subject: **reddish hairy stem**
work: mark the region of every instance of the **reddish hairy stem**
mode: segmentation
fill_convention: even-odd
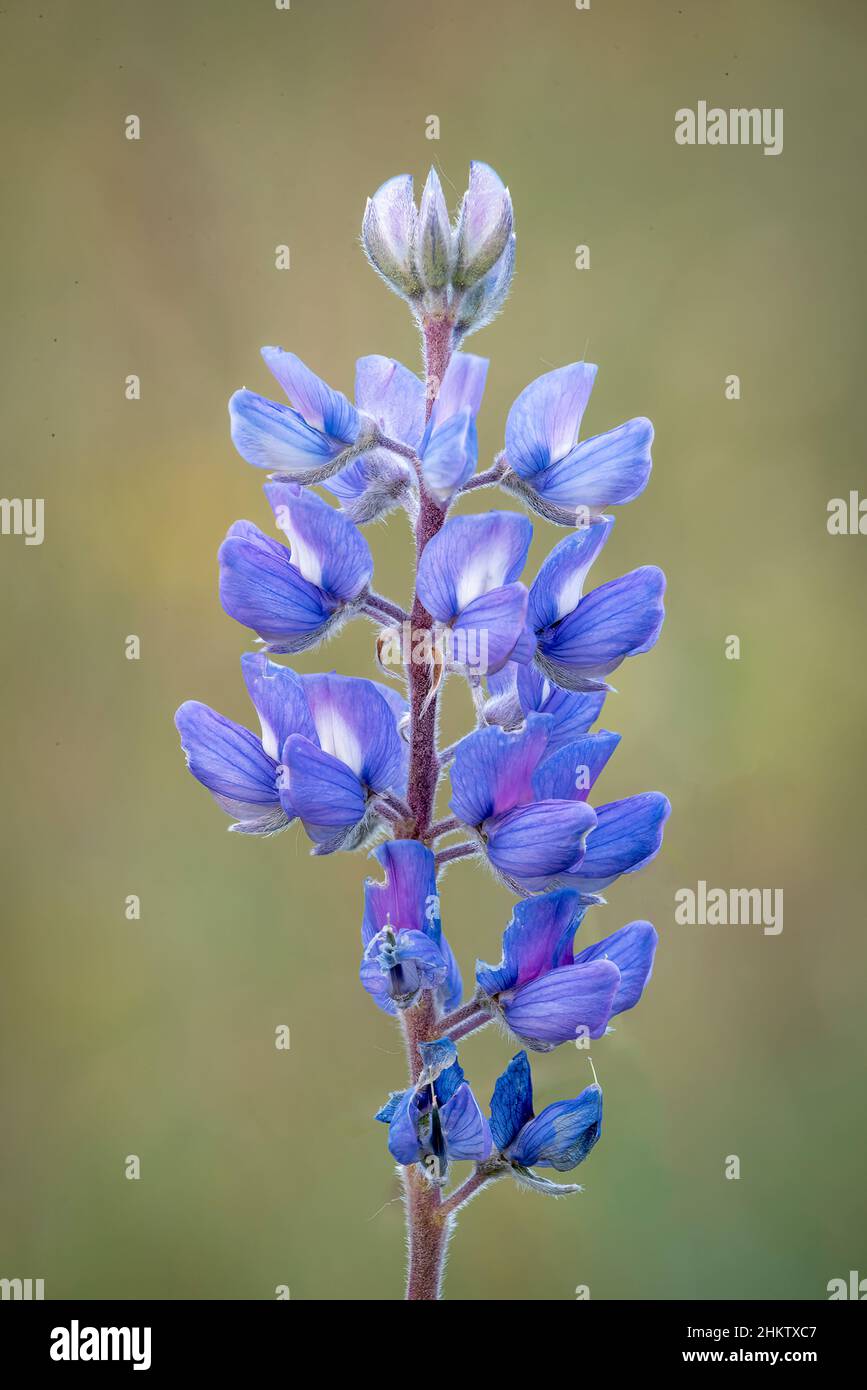
[[[450,1224],[443,1214],[440,1190],[429,1183],[417,1164],[403,1170],[409,1251],[409,1264],[406,1293],[407,1300],[436,1301],[441,1295],[443,1269]],[[440,768],[436,750],[437,698],[432,699],[425,710],[432,674],[425,664],[409,662],[407,669],[410,703],[410,759],[407,800],[414,819],[413,835],[425,842],[429,838]],[[452,324],[443,318],[424,325],[424,342],[428,419],[452,352]],[[437,1037],[438,1027],[436,1006],[428,992],[415,1007],[401,1014],[412,1085],[417,1081],[421,1066],[417,1043]],[[417,561],[429,541],[442,527],[446,514],[426,492],[420,478],[419,511],[415,531]],[[430,630],[434,621],[415,594],[410,620],[413,630]]]
[[[425,709],[432,673],[424,663],[410,661],[407,670],[410,699],[410,745],[409,802],[415,821],[417,837],[426,841],[429,834],[439,774],[439,763],[436,752],[437,698],[433,698]],[[446,318],[425,325],[424,334],[427,406],[425,417],[429,417],[451,355],[452,325]],[[431,538],[440,531],[447,513],[427,494],[422,484],[418,517],[415,528],[417,562]],[[410,618],[413,631],[432,629],[433,619],[415,594]]]
[[[409,616],[405,610],[398,605],[380,595],[373,593],[368,593],[363,604],[364,610],[371,616],[381,620],[392,621],[400,624],[408,620]]]
[[[506,470],[505,456],[501,453],[490,468],[470,478],[461,489],[462,493],[481,488],[496,485],[502,477]]]
[[[410,703],[410,765],[408,799],[415,821],[417,838],[428,840],[439,774],[439,763],[436,752],[437,697],[433,698],[425,707],[429,695],[432,671],[425,663],[410,661],[407,667]],[[417,552],[420,557],[426,543],[440,530],[446,515],[423,493],[416,532]],[[410,618],[415,643],[415,634],[432,628],[433,620],[416,594]]]
[[[449,1232],[449,1224],[443,1215],[440,1189],[430,1183],[417,1164],[402,1169],[407,1223],[409,1254],[406,1294],[407,1301],[437,1301],[441,1295],[444,1261]],[[431,995],[425,992],[415,1007],[404,1012],[402,1018],[411,1082],[416,1084],[422,1065],[417,1043],[437,1036],[436,1010]]]
[[[441,1299],[446,1249],[451,1232],[451,1221],[444,1212],[438,1188],[430,1186],[418,1166],[402,1168],[409,1238],[409,1265],[406,1289],[406,1301],[436,1301]]]
[[[442,1206],[441,1210],[448,1220],[455,1211],[469,1200],[488,1182],[496,1175],[478,1168],[461,1186],[451,1193]]]
[[[480,1011],[461,1024],[449,1029],[447,1034],[451,1041],[455,1043],[472,1033],[486,1026],[492,1022],[492,1015],[485,1011]]]
[[[434,839],[451,832],[463,828],[463,823],[455,817],[451,817],[438,821],[431,825],[430,830],[430,838]],[[442,760],[440,757],[440,763],[442,766]]]
[[[439,1020],[439,1026],[446,1031],[464,1022],[483,1008],[480,997],[475,997],[467,1003],[447,1014]]]
[[[464,857],[473,856],[479,852],[476,844],[471,842],[464,842],[439,852],[434,856],[437,869],[445,864]]]

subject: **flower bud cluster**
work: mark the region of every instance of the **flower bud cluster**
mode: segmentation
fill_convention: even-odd
[[[453,325],[456,341],[487,324],[498,313],[508,295],[514,267],[515,244],[512,201],[508,190],[490,166],[475,161],[470,168],[469,184],[454,222],[450,218],[437,170],[431,167],[418,208],[415,203],[412,176],[403,175],[388,179],[368,201],[362,225],[362,242],[369,261],[390,287],[408,302],[421,323],[444,318]]]

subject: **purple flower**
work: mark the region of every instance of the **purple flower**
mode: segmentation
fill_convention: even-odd
[[[333,675],[301,676],[259,654],[245,654],[241,664],[247,688],[261,721],[261,738],[198,702],[187,702],[177,711],[176,722],[191,773],[211,791],[220,806],[238,820],[230,829],[265,835],[284,828],[298,816],[320,854],[360,845],[382,824],[375,805],[376,793],[391,789],[401,795],[406,785],[406,752],[396,727],[406,705],[392,690],[367,680]]]
[[[525,564],[533,529],[527,519],[515,513],[494,511],[482,515],[450,518],[424,549],[418,572],[418,593],[431,616],[453,633],[457,649],[469,648],[477,655],[471,665],[493,676],[511,659],[519,666],[533,659],[540,672],[564,690],[602,693],[611,688],[604,679],[626,658],[649,650],[657,640],[663,621],[664,574],[655,567],[643,567],[583,595],[585,577],[608,538],[614,520],[604,517],[560,541],[543,564],[527,595],[518,578]],[[532,692],[524,680],[524,700],[538,703],[540,691]],[[559,710],[561,719],[575,715],[577,707]]]
[[[256,466],[290,475],[302,475],[302,481],[312,472],[319,481],[342,466],[341,457],[365,438],[365,420],[342,393],[331,388],[295,355],[276,347],[264,347],[261,352],[265,362],[295,407],[283,406],[246,389],[235,392],[229,403],[232,440],[241,456]]]
[[[406,750],[396,727],[403,701],[392,691],[369,680],[332,674],[303,676],[304,692],[313,726],[311,731],[290,733],[282,745],[279,790],[281,805],[289,818],[298,815],[318,854],[361,847],[382,824],[375,802],[377,795],[390,791],[402,795],[406,787]]]
[[[392,359],[372,356],[358,360],[355,397],[361,410],[371,417],[380,435],[418,453],[426,489],[444,506],[476,469],[478,448],[475,419],[481,404],[489,361],[473,354],[456,353],[451,358],[426,425],[425,389],[420,379]],[[415,485],[412,466],[406,459],[379,445],[368,450],[323,484],[341,501],[343,507],[354,520],[364,522],[380,517]]]
[[[454,1009],[461,1000],[462,984],[457,963],[441,928],[434,855],[418,841],[404,840],[386,843],[373,852],[386,874],[385,883],[368,879],[365,884],[365,910],[362,928],[363,958],[360,972],[362,985],[384,1011],[393,1014],[414,1004],[423,990],[434,990],[436,1003],[446,1009]]]
[[[496,672],[511,658],[524,633],[528,598],[526,588],[515,580],[525,565],[533,528],[526,518],[512,512],[492,512],[482,515],[451,518],[425,547],[417,571],[417,593],[440,629],[448,632],[453,665],[483,672]]]
[[[642,493],[650,476],[653,429],[649,420],[639,417],[596,437],[576,443],[580,425],[598,370],[594,364],[577,362],[542,375],[522,391],[511,408],[506,425],[506,454],[509,470],[502,481],[547,519],[574,526],[579,512],[585,521],[609,505],[628,502]]]
[[[446,1181],[451,1161],[466,1160],[485,1161],[491,1153],[491,1134],[488,1123],[476,1101],[458,1062],[454,1061],[428,1082],[421,1079],[419,1085],[393,1094],[374,1118],[389,1125],[388,1148],[395,1160],[404,1167],[420,1163],[428,1179],[439,1185]]]
[[[599,718],[607,692],[580,693],[562,689],[546,677],[534,665],[509,662],[499,673],[489,673],[487,680],[489,696],[483,708],[484,721],[513,731],[521,727],[530,713],[539,713],[552,717],[546,750],[549,755],[565,744],[588,732],[592,724]]]
[[[378,355],[359,358],[356,367],[355,394],[358,409],[381,436],[417,451],[425,431],[425,392],[420,379],[396,360]],[[406,458],[373,443],[322,484],[340,500],[343,509],[351,519],[361,524],[381,518],[406,498],[413,484],[412,467]]]
[[[619,742],[619,736],[606,731],[585,735],[549,753],[549,741],[556,727],[553,715],[529,714],[522,730],[511,734],[496,726],[477,730],[458,743],[452,770],[452,812],[474,831],[492,866],[510,883],[533,893],[558,886],[574,887],[587,895],[596,894],[619,876],[644,867],[658,852],[670,806],[663,795],[654,791],[592,809],[585,803],[589,792]]]
[[[535,660],[541,671],[561,687],[582,691],[611,689],[603,678],[613,672],[625,658],[645,652],[654,647],[663,623],[665,577],[659,568],[646,565],[583,595],[585,577],[608,538],[614,519],[604,518],[561,540],[544,562],[530,590],[527,621],[537,640]]]
[[[237,820],[229,829],[249,834],[270,834],[287,827],[291,819],[281,804],[277,783],[280,751],[288,735],[298,732],[316,736],[301,679],[295,672],[271,662],[262,655],[247,654],[240,660],[249,695],[259,715],[262,733],[259,737],[198,701],[188,701],[178,709],[175,719],[190,772],[210,791],[221,808]]]
[[[603,1036],[612,1017],[636,1005],[650,976],[658,937],[650,922],[634,922],[575,956],[573,949],[574,938],[587,908],[580,894],[562,889],[517,904],[503,936],[503,957],[496,968],[479,961],[475,978],[479,986],[511,1031],[535,1051],[548,1051],[581,1035],[592,1040]]]
[[[419,448],[425,485],[428,490],[441,505],[447,504],[456,492],[475,472],[478,458],[478,445],[475,421],[481,404],[488,368],[488,359],[465,353],[455,353],[450,361],[432,408],[431,415]]]
[[[518,1180],[524,1184],[554,1195],[580,1191],[579,1186],[554,1184],[538,1177],[532,1170],[536,1168],[552,1168],[560,1172],[570,1171],[583,1162],[600,1137],[602,1113],[602,1090],[597,1084],[589,1086],[575,1099],[555,1102],[534,1117],[531,1073],[526,1053],[519,1052],[496,1083],[491,1102],[491,1136],[494,1148]]]
[[[349,518],[296,484],[274,483],[264,487],[279,524],[290,542],[289,549],[267,536],[250,521],[235,522],[219,551],[221,601],[227,614],[254,630],[273,653],[296,653],[315,645],[361,607],[374,568],[368,543]]]
[[[233,442],[246,460],[290,480],[323,484],[338,498],[350,519],[363,524],[380,517],[404,499],[416,480],[408,458],[387,448],[379,441],[386,439],[420,456],[426,486],[444,504],[475,470],[478,451],[475,418],[480,407],[488,365],[487,360],[470,354],[454,353],[439,388],[430,420],[425,424],[425,387],[418,377],[393,359],[376,355],[359,358],[356,369],[356,406],[324,383],[294,355],[277,348],[263,348],[264,360],[297,408],[289,409],[247,390],[235,393],[230,403]]]
[[[670,814],[670,803],[662,793],[652,791],[595,806],[596,826],[588,839],[583,859],[557,877],[557,884],[576,888],[586,895],[597,894],[622,875],[635,872],[644,867],[655,858],[661,846],[665,824]],[[541,761],[532,778],[533,795],[542,801],[568,799],[585,801],[620,741],[620,736],[606,731],[586,735],[562,747]]]
[[[651,975],[658,936],[649,922],[636,921],[576,952],[574,940],[588,907],[608,884],[650,862],[659,850],[670,804],[655,791],[591,807],[588,799],[621,738],[598,724],[612,671],[656,642],[663,620],[663,573],[645,566],[584,594],[586,577],[614,525],[600,510],[638,496],[649,479],[652,427],[641,418],[579,444],[578,435],[597,369],[581,362],[547,373],[520,392],[505,423],[505,451],[479,474],[477,425],[489,363],[456,348],[501,309],[512,282],[516,247],[511,196],[494,169],[475,161],[456,218],[452,220],[437,172],[431,168],[417,209],[410,175],[388,179],[367,202],[362,227],[363,249],[380,277],[409,303],[423,341],[423,379],[385,355],[357,359],[354,402],[280,347],[261,350],[287,404],[242,389],[230,400],[232,439],[243,458],[271,473],[265,491],[285,544],[244,520],[233,525],[218,554],[223,608],[273,653],[302,653],[362,614],[380,627],[374,654],[384,666],[391,641],[399,638],[407,698],[379,682],[332,673],[299,675],[258,652],[242,658],[243,675],[260,723],[259,735],[197,702],[184,703],[175,716],[190,770],[245,834],[268,835],[299,820],[318,855],[371,846],[383,876],[365,881],[360,983],[383,1012],[401,1020],[411,1081],[380,1109],[391,1155],[403,1167],[409,1252],[408,1299],[439,1298],[444,1253],[455,1214],[491,1181],[509,1173],[521,1184],[556,1195],[581,1189],[547,1181],[541,1170],[569,1171],[583,1161],[600,1136],[603,1094],[596,1084],[535,1114],[527,1052],[518,1053],[495,1085],[488,1122],[458,1063],[456,1044],[496,1020],[534,1052],[604,1036],[613,1018],[637,1004]],[[474,994],[463,1003],[460,970],[442,928],[437,876],[451,861],[482,855],[519,899],[503,934],[500,963],[477,962]],[[373,590],[372,552],[359,527],[403,507],[413,530],[415,587],[407,606]],[[534,533],[530,520],[509,510],[449,517],[460,494],[499,484],[548,520],[578,528],[552,549],[529,590],[521,579]],[[450,749],[439,746],[438,694],[452,671],[468,680],[478,727]],[[426,1188],[447,1183],[454,1161],[474,1163],[474,1171],[445,1195]],[[451,816],[439,817],[440,780],[451,763]]]
[[[546,748],[550,717],[532,714],[521,731],[511,735],[494,726],[471,733],[458,745],[451,775],[452,788],[451,809],[456,816],[474,830],[491,864],[504,878],[531,890],[548,887],[555,877],[582,862],[585,838],[597,823],[591,807],[572,798],[534,802],[532,776]]]

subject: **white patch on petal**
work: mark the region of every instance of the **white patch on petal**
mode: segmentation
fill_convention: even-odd
[[[471,561],[463,571],[456,587],[457,602],[459,611],[464,609],[469,603],[486,593],[503,585],[508,563],[508,554],[493,547],[485,552],[475,551]]]
[[[317,733],[319,737],[321,748],[341,761],[358,775],[361,771],[363,760],[362,749],[355,730],[347,723],[340,711],[328,698],[318,703],[314,716]]]
[[[293,524],[291,509],[288,507],[281,526],[289,541],[292,562],[306,580],[321,587],[322,571],[322,558],[313,546],[298,531]]]
[[[587,570],[586,566],[581,566],[576,572],[568,576],[557,598],[557,609],[558,617],[562,618],[573,611],[582,597],[584,583]]]
[[[279,752],[277,744],[277,737],[275,729],[267,722],[264,717],[260,713],[260,722],[262,737],[262,745],[266,753],[276,761],[279,761]]]

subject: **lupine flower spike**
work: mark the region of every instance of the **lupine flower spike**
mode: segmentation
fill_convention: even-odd
[[[403,1186],[409,1245],[407,1299],[441,1298],[446,1247],[460,1209],[490,1184],[506,1176],[542,1195],[564,1196],[582,1187],[545,1176],[571,1172],[586,1160],[601,1136],[602,1091],[596,1078],[572,1098],[555,1099],[535,1114],[528,1051],[543,1056],[563,1044],[603,1046],[615,1019],[637,1006],[651,977],[658,933],[643,919],[586,940],[603,889],[652,862],[660,848],[670,803],[656,790],[601,803],[595,789],[621,738],[598,724],[615,670],[655,645],[663,623],[664,575],[651,564],[588,589],[587,579],[615,524],[606,509],[636,499],[650,479],[652,426],[643,416],[591,437],[579,437],[598,368],[580,360],[546,373],[522,390],[504,422],[505,449],[480,472],[477,428],[489,362],[458,348],[502,309],[512,284],[516,242],[512,196],[491,167],[475,162],[454,218],[433,168],[416,203],[410,175],[388,179],[368,201],[360,231],[366,257],[388,286],[407,302],[422,334],[423,376],[387,356],[361,356],[352,398],[321,378],[292,351],[267,346],[261,353],[286,402],[244,388],[230,399],[231,437],[241,457],[267,474],[259,519],[234,522],[218,551],[222,608],[251,635],[240,665],[260,729],[257,733],[192,700],[175,717],[189,769],[243,835],[271,836],[297,821],[315,856],[366,849],[379,866],[365,881],[359,971],[362,990],[403,1032],[410,1075],[377,1112]],[[465,856],[484,861],[515,898],[497,965],[479,961],[467,995],[452,943],[468,953],[458,900],[440,900],[447,865]],[[356,618],[375,623],[371,672],[389,634],[412,629],[399,684],[339,673],[301,674],[275,659],[314,649]],[[400,508],[416,533],[414,593],[410,612],[374,589],[374,557],[362,527]],[[457,1045],[491,1023],[521,1047],[494,1085],[487,1115],[465,1075]],[[451,683],[466,681],[471,689],[477,725],[448,750],[437,745],[438,711]],[[515,505],[566,529],[534,577],[525,573],[534,525]],[[506,507],[450,517],[454,500],[490,486],[501,486]]]

